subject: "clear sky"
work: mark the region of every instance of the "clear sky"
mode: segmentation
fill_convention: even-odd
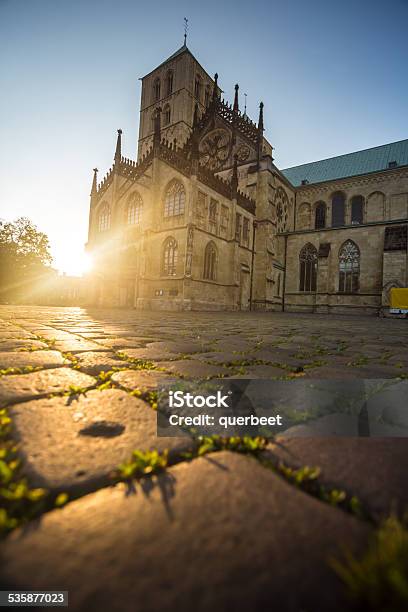
[[[170,55],[183,43],[183,16],[189,17],[188,47],[211,75],[216,71],[227,98],[232,99],[234,83],[239,81],[242,107],[244,91],[248,96],[248,115],[257,120],[259,100],[264,100],[266,135],[275,148],[275,162],[281,168],[408,138],[408,34],[408,0],[308,0],[196,1],[81,0],[0,0],[0,217],[10,220],[25,214],[49,235],[56,267],[69,273],[81,272],[83,247],[87,237],[89,197],[93,166],[100,168],[100,179],[112,162],[117,127],[123,129],[123,154],[131,158],[136,156],[140,90],[139,79]]]

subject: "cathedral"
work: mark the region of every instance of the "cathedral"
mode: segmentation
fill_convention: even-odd
[[[93,260],[93,271],[88,280],[88,303],[101,306],[116,306],[160,310],[258,310],[378,314],[388,303],[391,287],[408,287],[407,252],[408,204],[408,140],[402,141],[281,170],[274,165],[273,148],[265,136],[262,102],[256,122],[240,110],[238,84],[232,104],[223,99],[217,76],[210,77],[185,44],[142,80],[137,161],[122,156],[122,130],[118,130],[114,163],[99,184],[95,168],[90,199],[88,251]]]

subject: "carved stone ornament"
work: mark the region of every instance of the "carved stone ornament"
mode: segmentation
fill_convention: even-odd
[[[231,148],[231,136],[228,131],[220,128],[219,128],[212,131],[202,139],[199,146],[200,158],[200,164],[212,171],[217,171],[222,167],[229,157]]]
[[[237,157],[239,162],[244,162],[249,158],[250,154],[250,149],[247,145],[243,144],[240,144],[237,149],[236,151]]]

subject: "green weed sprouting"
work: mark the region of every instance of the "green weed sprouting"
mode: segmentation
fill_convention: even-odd
[[[259,436],[257,437],[242,436],[224,437],[217,435],[210,436],[197,436],[198,447],[193,451],[188,453],[183,453],[183,458],[187,459],[191,459],[205,455],[212,452],[216,452],[224,450],[247,454],[252,454],[256,455],[265,449],[269,442],[267,438]]]
[[[34,518],[52,506],[54,502],[59,506],[63,505],[67,500],[59,495],[55,500],[44,487],[31,488],[26,479],[21,474],[22,463],[17,453],[18,449],[17,444],[11,439],[11,420],[6,409],[0,409],[0,536],[4,536],[10,531]],[[56,503],[59,496],[59,504]]]
[[[331,559],[330,565],[346,586],[349,595],[359,609],[369,612],[405,612],[408,608],[408,535],[407,520],[400,521],[396,516],[389,516],[373,534],[366,550],[362,555],[356,557],[349,551],[343,551],[343,559]]]
[[[118,359],[126,361],[132,365],[132,369],[139,370],[154,370],[158,368],[154,362],[148,360],[129,357],[125,352],[118,352],[115,354]]]
[[[129,480],[134,478],[152,475],[162,471],[167,467],[168,461],[168,451],[159,452],[158,450],[146,451],[134,450],[130,459],[127,461],[119,465],[115,477],[116,480]]]
[[[276,463],[262,456],[259,459],[262,465],[270,469],[287,480],[291,484],[299,488],[303,491],[315,497],[328,504],[342,509],[360,518],[367,520],[371,520],[370,516],[357,497],[348,495],[344,490],[327,488],[319,480],[321,473],[321,469],[316,466],[311,467],[306,465],[298,468],[293,468],[287,465],[282,461]]]
[[[20,367],[10,367],[5,369],[1,369],[0,372],[0,376],[13,375],[17,375],[26,374],[42,370],[43,368],[40,366],[24,366]]]

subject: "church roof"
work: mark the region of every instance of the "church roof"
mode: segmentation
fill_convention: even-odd
[[[183,53],[187,51],[188,52],[192,55],[191,52],[186,45],[187,44],[184,44],[170,56],[157,67],[159,67],[174,59]]]
[[[393,168],[408,165],[408,139],[330,158],[280,170],[293,186],[299,186],[306,180],[307,184],[311,184],[387,170]]]
[[[198,61],[186,44],[184,44],[158,66],[142,77],[143,79],[150,75],[151,73],[175,59],[185,53],[188,53],[200,67],[207,76],[211,79],[212,78],[208,73],[202,66]]]

